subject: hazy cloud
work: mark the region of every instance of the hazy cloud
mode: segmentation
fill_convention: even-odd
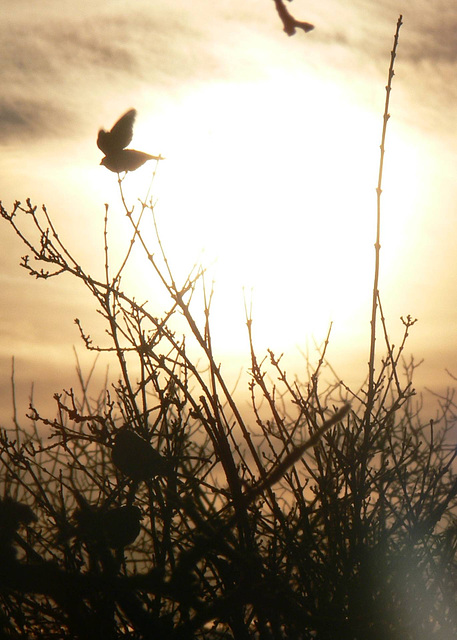
[[[152,9],[124,12],[126,7],[107,3],[96,3],[89,12],[74,14],[42,11],[31,23],[26,11],[17,13],[17,21],[11,16],[0,28],[2,63],[0,70],[0,81],[6,89],[0,97],[0,140],[5,143],[16,136],[46,136],[51,133],[61,135],[65,125],[77,118],[85,102],[91,110],[98,105],[103,93],[120,92],[146,81],[152,86],[171,85],[197,77],[212,75],[218,63],[211,53],[199,28],[186,23],[185,18],[173,14],[161,20]]]
[[[92,112],[103,112],[103,102],[112,96],[141,93],[142,87],[160,88],[173,93],[184,91],[190,84],[244,78],[248,80],[267,72],[278,56],[290,55],[290,65],[302,63],[298,56],[304,56],[307,63],[343,77],[356,73],[362,78],[374,65],[384,73],[399,11],[404,9],[405,14],[399,54],[403,65],[407,62],[414,68],[419,65],[424,83],[432,74],[436,92],[443,86],[443,95],[451,101],[455,95],[449,67],[456,59],[455,33],[457,26],[457,7],[450,0],[433,3],[389,0],[377,1],[357,0],[349,4],[334,0],[321,5],[296,1],[289,7],[295,17],[315,23],[317,30],[306,36],[300,32],[289,40],[283,32],[272,2],[255,0],[247,6],[240,0],[234,0],[214,5],[203,0],[189,3],[183,0],[164,5],[140,1],[127,8],[124,2],[81,2],[76,13],[73,3],[63,0],[56,11],[55,2],[24,1],[13,4],[0,28],[2,59],[0,80],[6,89],[0,97],[0,140],[4,143],[16,138],[71,134],[71,124],[88,118],[93,120]],[[427,69],[428,62],[437,66]]]
[[[49,137],[62,135],[68,127],[70,117],[64,105],[60,104],[56,105],[48,100],[35,96],[27,97],[21,95],[13,97],[6,96],[4,100],[0,100],[0,144],[8,144],[16,140],[27,142]]]

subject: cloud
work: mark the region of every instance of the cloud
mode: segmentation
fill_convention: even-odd
[[[165,4],[140,1],[127,8],[123,2],[81,2],[76,13],[72,2],[62,0],[56,13],[54,2],[45,1],[39,4],[24,0],[14,5],[0,28],[3,53],[0,80],[5,89],[0,96],[0,145],[61,139],[83,139],[86,133],[117,117],[121,112],[144,101],[152,108],[157,104],[173,103],[200,86],[226,82],[255,82],[277,69],[298,70],[297,82],[303,81],[303,72],[309,69],[331,82],[345,86],[363,101],[363,87],[385,81],[395,24],[400,11],[405,12],[397,61],[395,89],[400,94],[400,78],[404,93],[403,120],[413,104],[417,126],[422,120],[438,131],[444,130],[457,96],[457,88],[451,80],[457,51],[454,35],[457,25],[457,7],[445,0],[431,6],[423,0],[354,1],[350,4],[335,0],[315,5],[296,0],[289,6],[294,16],[314,23],[317,29],[308,35],[300,33],[290,39],[284,34],[272,3],[254,0],[248,5],[240,0],[210,5],[204,0],[196,0],[190,4],[184,0]]]
[[[457,28],[457,4],[444,0],[434,3],[426,2],[422,1],[414,5],[414,9],[407,12],[404,17],[404,25],[402,29],[402,55],[410,61],[418,63],[425,61],[431,61],[445,64],[454,63],[457,58],[457,48],[455,35]]]
[[[5,96],[3,100],[0,99],[0,120],[1,144],[6,145],[16,141],[31,142],[45,138],[61,136],[66,130],[70,115],[64,105],[54,103],[38,96],[25,97],[23,94],[14,96]]]
[[[96,110],[105,96],[109,99],[110,93],[140,92],[139,85],[146,83],[151,87],[175,85],[189,81],[194,77],[208,76],[214,73],[217,62],[209,50],[198,24],[186,23],[186,19],[172,11],[163,17],[149,7],[126,12],[124,8],[108,3],[98,3],[77,14],[63,11],[48,13],[44,10],[35,20],[32,28],[26,11],[10,16],[0,29],[3,53],[0,80],[5,89],[0,97],[0,118],[1,144],[15,138],[63,135],[70,124],[84,118],[83,111]]]

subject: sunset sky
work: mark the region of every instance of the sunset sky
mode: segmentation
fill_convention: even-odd
[[[376,218],[376,189],[386,81],[397,18],[403,14],[390,107],[383,185],[380,292],[392,342],[397,345],[402,335],[401,315],[417,317],[406,352],[423,361],[415,385],[441,392],[452,382],[445,369],[457,375],[457,5],[455,0],[365,0],[317,2],[298,0],[286,5],[295,17],[315,24],[315,31],[286,36],[272,0],[175,0],[171,2],[102,0],[74,2],[49,0],[1,0],[0,197],[6,209],[28,197],[38,206],[45,203],[61,238],[92,276],[103,272],[103,203],[110,203],[113,248],[128,240],[115,175],[99,165],[102,155],[95,143],[99,127],[109,128],[132,106],[138,110],[132,147],[163,156],[153,187],[158,223],[171,264],[183,276],[198,262],[206,266],[215,287],[212,317],[216,350],[227,372],[250,366],[242,296],[252,297],[255,339],[261,356],[267,347],[287,354],[287,363],[299,374],[304,371],[303,351],[315,356],[314,341],[321,344],[333,320],[329,359],[342,377],[356,387],[366,377]],[[73,318],[80,317],[89,329],[95,303],[67,277],[36,282],[18,265],[26,250],[6,222],[0,219],[0,425],[11,426],[11,357],[15,356],[19,415],[24,415],[32,381],[38,406],[45,406],[54,392],[76,385],[74,347],[88,366]],[[148,163],[124,181],[130,194],[145,198],[154,164]],[[141,269],[128,285],[144,299],[156,300],[158,283]]]

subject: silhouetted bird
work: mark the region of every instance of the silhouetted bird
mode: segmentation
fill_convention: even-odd
[[[28,525],[37,520],[37,519],[31,508],[27,505],[20,503],[10,497],[6,497],[0,500],[0,528],[10,532],[13,532],[18,530],[21,524]]]
[[[274,0],[278,14],[282,21],[286,34],[290,36],[294,35],[297,28],[302,29],[305,33],[310,31],[314,29],[314,25],[310,23],[296,20],[288,11],[284,4],[283,0]]]
[[[29,505],[22,504],[7,496],[0,500],[0,564],[4,564],[16,557],[16,551],[13,546],[13,542],[16,537],[16,533],[21,525],[28,525],[38,520]]]
[[[74,512],[74,518],[77,524],[75,533],[81,540],[85,542],[102,544],[114,549],[120,549],[133,543],[140,532],[140,521],[142,517],[141,510],[136,505],[124,506],[106,510],[103,508],[96,508],[78,499],[79,506],[81,507]]]
[[[145,440],[130,429],[124,427],[116,434],[112,451],[112,460],[115,466],[123,473],[130,478],[136,481],[147,480],[156,476],[168,476],[172,470],[170,463],[164,458]]]
[[[122,548],[131,544],[136,540],[140,532],[140,522],[142,518],[141,510],[137,506],[131,505],[111,509],[105,512],[102,519],[103,526],[108,544],[111,548]]]
[[[133,137],[133,126],[136,115],[136,109],[131,109],[124,114],[115,124],[110,131],[100,130],[98,134],[97,145],[106,156],[101,160],[101,164],[110,170],[117,173],[133,171],[143,165],[146,161],[154,159],[156,160],[165,159],[160,156],[156,156],[132,149],[126,149]]]

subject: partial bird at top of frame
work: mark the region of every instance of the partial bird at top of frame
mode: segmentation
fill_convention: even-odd
[[[100,164],[104,166],[111,171],[119,174],[123,172],[134,171],[150,160],[154,160],[158,161],[164,159],[161,155],[157,156],[148,154],[134,149],[125,149],[131,143],[133,135],[133,126],[137,111],[134,109],[130,109],[116,122],[109,132],[100,128],[97,139],[97,146],[105,155]]]

